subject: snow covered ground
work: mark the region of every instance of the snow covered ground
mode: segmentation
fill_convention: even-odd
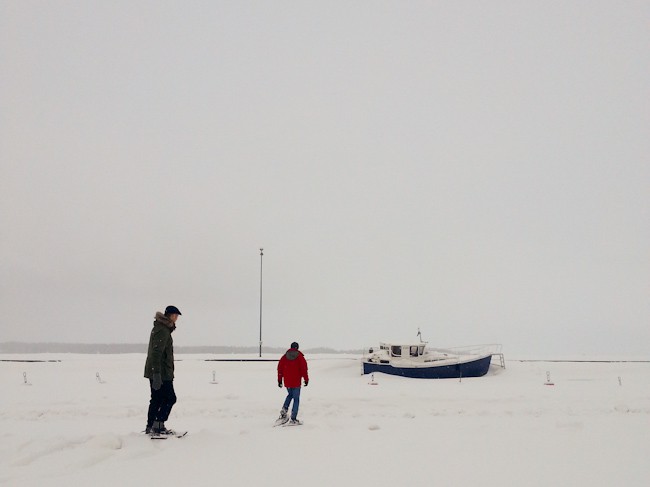
[[[303,390],[300,416],[305,424],[299,427],[272,428],[285,394],[277,387],[274,362],[205,362],[205,356],[189,355],[177,357],[175,386],[178,400],[167,426],[191,432],[186,438],[153,441],[143,434],[149,387],[142,375],[145,355],[38,355],[0,355],[0,360],[53,359],[61,362],[34,363],[0,362],[0,484],[14,486],[113,486],[150,485],[157,476],[167,485],[208,486],[282,486],[296,482],[306,486],[390,485],[429,486],[650,486],[650,363],[565,363],[508,361],[506,370],[493,366],[485,378],[454,380],[421,380],[375,375],[378,385],[369,385],[370,376],[362,376],[357,356],[308,355],[311,383]],[[555,386],[544,386],[548,370]]]

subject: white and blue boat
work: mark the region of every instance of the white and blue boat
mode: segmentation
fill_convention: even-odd
[[[427,349],[427,343],[422,341],[414,343],[386,342],[380,344],[378,349],[371,348],[363,355],[363,374],[382,373],[412,378],[439,379],[472,377],[480,377],[486,375],[490,367],[492,356],[499,357],[501,367],[505,368],[505,362],[501,349],[501,345],[485,345],[444,349]]]

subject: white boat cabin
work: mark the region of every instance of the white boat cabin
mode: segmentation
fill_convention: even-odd
[[[367,351],[371,355],[373,354],[388,358],[417,358],[425,355],[425,351],[426,343],[421,343],[394,345],[387,343],[380,343],[379,350],[378,352],[371,348]]]

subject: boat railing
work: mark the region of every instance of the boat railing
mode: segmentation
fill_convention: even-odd
[[[502,344],[483,344],[481,345],[476,345],[456,347],[446,348],[436,348],[430,347],[428,350],[441,353],[445,353],[459,355],[486,355],[490,354],[494,355],[502,353]]]
[[[460,357],[465,356],[477,356],[475,355],[483,356],[490,355],[499,357],[501,367],[505,368],[505,361],[502,349],[502,344],[483,344],[479,345],[465,346],[449,348],[429,348],[430,351],[446,354],[453,354]]]
[[[445,353],[450,353],[462,355],[472,355],[495,354],[502,353],[502,344],[482,344],[480,345],[476,345],[456,347],[446,348],[437,348],[429,347],[428,349],[433,351]]]

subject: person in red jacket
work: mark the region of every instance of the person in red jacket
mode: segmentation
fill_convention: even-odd
[[[278,387],[283,387],[283,381],[288,393],[283,405],[278,422],[280,423],[289,422],[289,424],[303,424],[297,417],[300,401],[301,379],[304,379],[304,385],[307,386],[309,382],[308,370],[308,366],[303,354],[298,350],[299,346],[298,342],[293,342],[290,349],[283,355],[279,361],[277,369],[278,375]],[[292,400],[293,404],[290,420],[286,417]]]

